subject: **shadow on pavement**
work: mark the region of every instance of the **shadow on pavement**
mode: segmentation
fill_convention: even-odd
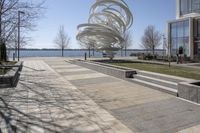
[[[19,82],[17,88],[7,88],[3,90],[0,90],[0,133],[8,132],[9,133],[38,133],[42,132],[55,133],[68,133],[75,132],[77,133],[82,131],[75,129],[85,126],[89,127],[95,124],[102,128],[106,130],[110,129],[113,125],[100,125],[96,120],[92,120],[95,114],[90,110],[94,105],[87,104],[88,98],[85,99],[76,89],[69,89],[69,90],[61,85],[57,82],[48,82],[50,78],[57,80],[54,74],[48,74],[44,76],[39,76],[42,74],[37,74],[42,72],[45,73],[45,71],[40,71],[32,69],[36,73],[32,75],[33,74],[28,73],[24,73]],[[97,132],[97,129],[92,130]]]

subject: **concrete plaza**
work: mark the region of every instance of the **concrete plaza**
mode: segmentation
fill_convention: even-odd
[[[198,133],[200,130],[200,106],[192,103],[187,102],[168,94],[119,79],[106,75],[78,66],[66,62],[64,58],[40,58],[36,59],[28,59],[24,61],[24,66],[17,88],[10,88],[0,89],[0,133],[18,133],[22,132],[29,133],[79,133],[129,133],[133,132],[150,133],[173,133],[177,132],[182,133]]]

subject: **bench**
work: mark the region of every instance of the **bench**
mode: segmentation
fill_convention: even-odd
[[[2,68],[11,68],[6,74],[2,75],[0,75],[0,87],[15,87],[17,84],[20,74],[19,72],[21,71],[23,66],[23,62],[19,62],[14,65],[2,66],[0,66]]]

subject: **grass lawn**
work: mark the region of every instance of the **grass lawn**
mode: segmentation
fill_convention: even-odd
[[[164,74],[176,76],[187,78],[196,79],[196,80],[200,80],[200,70],[196,69],[186,68],[182,67],[172,66],[169,68],[169,66],[165,65],[154,64],[144,63],[136,62],[134,63],[108,63],[110,64],[120,66],[131,68],[147,71],[159,73]]]

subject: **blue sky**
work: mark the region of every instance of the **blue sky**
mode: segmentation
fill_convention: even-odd
[[[55,48],[53,41],[58,31],[59,25],[64,25],[67,33],[71,38],[70,48],[80,48],[76,40],[77,29],[77,25],[82,23],[86,23],[89,16],[89,10],[91,6],[96,0],[46,0],[45,7],[47,8],[45,12],[44,18],[42,18],[38,21],[38,25],[37,30],[30,34],[32,35],[33,41],[29,47],[36,48]],[[176,12],[175,9],[175,4],[176,4],[175,0],[125,0],[133,14],[134,18],[134,21],[131,29],[133,33],[133,39],[134,43],[131,48],[140,48],[139,44],[145,28],[149,25],[153,25],[162,33],[166,33],[167,25],[167,21],[175,19]]]

